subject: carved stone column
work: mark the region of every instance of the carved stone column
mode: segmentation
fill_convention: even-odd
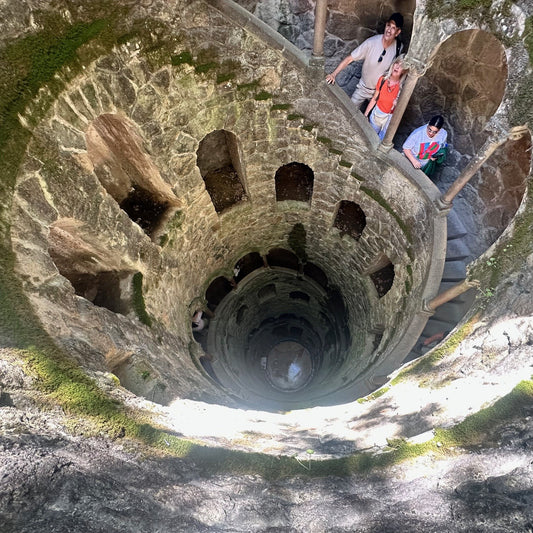
[[[310,59],[310,65],[313,69],[324,68],[324,41],[327,12],[327,0],[316,0],[315,15],[314,35],[312,56]]]

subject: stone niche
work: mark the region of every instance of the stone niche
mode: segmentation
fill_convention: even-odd
[[[161,232],[161,228],[171,217],[179,207],[180,203],[167,183],[162,180],[158,170],[143,149],[143,141],[131,122],[120,116],[113,114],[102,114],[89,125],[86,135],[87,153],[101,184],[133,221],[140,226],[147,235],[155,240]]]

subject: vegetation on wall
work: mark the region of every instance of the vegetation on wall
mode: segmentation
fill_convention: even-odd
[[[148,326],[152,326],[152,319],[148,314],[146,310],[144,298],[143,293],[143,276],[141,272],[137,272],[133,277],[132,280],[133,296],[132,294],[133,306],[137,316],[142,323]]]
[[[306,232],[305,228],[302,223],[297,223],[292,228],[288,238],[288,243],[291,248],[300,260],[305,263],[307,261],[306,244]]]
[[[413,240],[411,232],[409,228],[381,194],[379,191],[363,186],[361,186],[360,189],[378,203],[382,207],[395,219],[403,233],[404,233],[409,243],[412,244]]]

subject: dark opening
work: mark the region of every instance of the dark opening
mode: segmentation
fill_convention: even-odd
[[[358,241],[366,225],[366,217],[364,212],[358,204],[350,201],[341,201],[334,222],[334,226],[340,230],[341,236],[344,234],[348,234],[356,240]]]
[[[291,327],[289,331],[289,335],[291,339],[292,338],[296,340],[298,340],[302,337],[303,331],[303,329],[298,327]]]
[[[274,284],[268,284],[260,289],[258,292],[258,297],[261,302],[265,302],[264,301],[273,297],[276,295],[276,289]]]
[[[326,275],[322,269],[312,263],[306,263],[303,270],[304,274],[313,280],[325,289],[327,288],[328,284],[328,279]]]
[[[99,307],[104,307],[115,313],[126,314],[132,310],[132,297],[133,291],[132,284],[133,272],[122,267],[118,259],[90,230],[79,222],[73,219],[60,219],[50,226],[48,238],[48,251],[53,262],[61,275],[69,280],[74,289],[76,295],[83,297]]]
[[[151,235],[155,229],[159,226],[161,219],[168,207],[165,203],[160,203],[155,196],[142,188],[138,186],[133,186],[127,197],[120,203],[120,207],[127,213],[130,219],[141,227],[146,234]]]
[[[99,272],[94,274],[69,272],[61,272],[62,275],[68,279],[74,288],[76,294],[90,301],[97,306],[106,308],[115,313],[126,314],[131,310],[131,293],[127,291],[127,296],[123,298],[123,291],[121,288],[121,281],[126,280],[131,280],[132,273],[128,272]],[[129,286],[129,282],[125,281],[126,286]]]
[[[242,279],[255,270],[264,267],[264,263],[262,258],[260,254],[256,252],[253,252],[246,255],[239,259],[234,268],[234,272],[238,272],[235,276],[235,281],[240,282]]]
[[[139,136],[134,125],[117,115],[103,114],[96,118],[89,126],[86,134],[87,150],[88,155],[93,164],[95,174],[104,188],[128,215],[132,221],[138,224],[146,234],[153,238],[155,232],[162,224],[167,211],[178,206],[179,202],[169,185],[162,179],[159,171],[145,151],[143,139]]]
[[[302,300],[307,302],[311,301],[309,295],[303,292],[299,291],[292,291],[288,296],[292,299],[297,299]]]
[[[395,274],[394,271],[394,266],[390,261],[386,266],[376,271],[370,275],[378,294],[379,298],[383,297],[391,288],[393,284]]]
[[[246,198],[246,194],[242,180],[242,170],[236,136],[232,133],[224,130],[216,130],[207,135],[200,143],[197,153],[197,164],[205,184],[206,189],[210,196],[216,211],[220,213]]]
[[[310,202],[312,196],[314,179],[314,174],[311,168],[304,164],[295,162],[292,162],[279,168],[275,175],[276,201],[293,200],[305,202]]]
[[[288,268],[294,270],[299,270],[299,263],[298,258],[295,254],[290,251],[281,248],[277,248],[269,251],[267,257],[267,261],[270,266],[274,266]]]
[[[221,276],[212,281],[206,291],[205,297],[209,308],[214,311],[216,307],[222,300],[233,288],[230,282],[227,278]]]
[[[239,326],[242,322],[244,317],[247,310],[248,310],[248,306],[246,305],[242,305],[238,310],[236,316],[236,322]]]

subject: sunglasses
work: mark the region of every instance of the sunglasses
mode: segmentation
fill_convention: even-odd
[[[381,54],[379,58],[378,59],[378,63],[382,62],[384,55],[385,57],[386,51],[385,49],[384,49]]]

